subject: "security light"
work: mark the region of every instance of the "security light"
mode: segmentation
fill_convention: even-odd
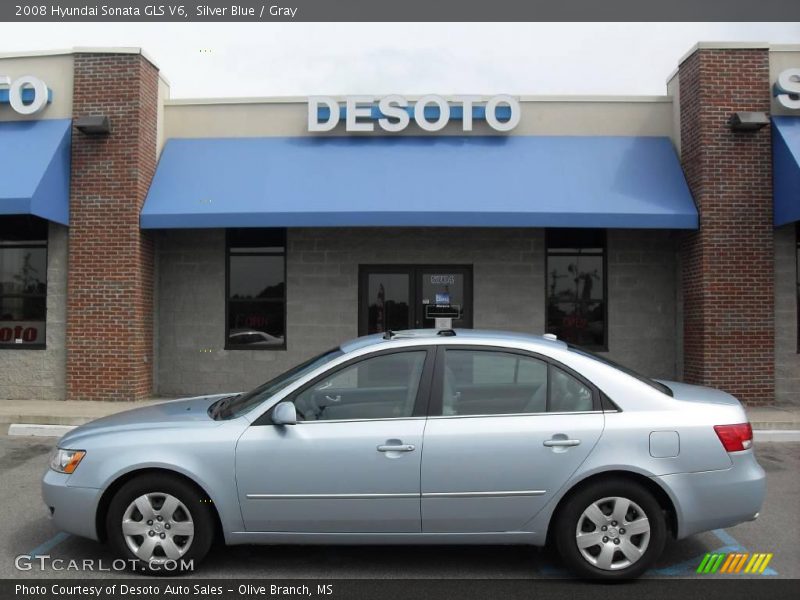
[[[757,131],[769,124],[769,117],[763,112],[735,112],[729,117],[728,124],[733,132],[752,132]]]
[[[87,135],[102,135],[110,133],[110,122],[108,117],[103,115],[98,115],[94,116],[90,116],[80,117],[75,120],[75,125],[78,130]]]

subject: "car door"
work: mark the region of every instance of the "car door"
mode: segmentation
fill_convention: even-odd
[[[523,530],[526,523],[552,498],[589,454],[602,433],[604,418],[599,408],[598,392],[574,373],[544,358],[520,351],[479,347],[453,346],[439,349],[431,402],[431,414],[425,430],[421,478],[422,532],[502,532]]]
[[[239,440],[236,452],[236,477],[243,518],[247,531],[322,533],[389,532],[419,532],[421,528],[420,507],[420,471],[422,439],[434,357],[433,349],[420,346],[374,353],[346,363],[319,377],[288,399],[295,404],[298,415],[297,425],[273,425],[266,414],[247,430]]]

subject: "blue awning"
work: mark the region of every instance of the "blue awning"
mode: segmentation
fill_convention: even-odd
[[[69,223],[70,167],[71,120],[47,120],[0,122],[0,215],[11,215],[28,214],[37,216],[65,225]]]
[[[355,137],[338,137],[172,139],[166,144],[141,215],[142,228],[277,227],[333,226],[578,227],[697,229],[697,212],[670,139],[653,137],[547,137],[519,136]]]
[[[774,224],[778,226],[800,220],[800,117],[792,117],[772,116],[773,130],[772,135],[773,157],[773,186],[774,208]]]

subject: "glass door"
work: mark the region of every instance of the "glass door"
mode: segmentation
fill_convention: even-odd
[[[415,328],[433,328],[435,324],[435,314],[446,306],[453,316],[453,327],[472,328],[472,268],[468,266],[431,266],[397,265],[384,266],[362,265],[360,269],[359,288],[359,335]]]

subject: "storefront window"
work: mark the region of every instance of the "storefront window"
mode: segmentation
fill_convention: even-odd
[[[230,229],[227,233],[227,310],[226,349],[286,349],[286,233],[284,229]]]
[[[597,350],[607,350],[606,242],[605,230],[583,229],[555,229],[547,231],[546,283],[547,310],[546,319],[546,330],[563,340],[573,344]]]
[[[29,216],[2,216],[0,220],[0,348],[37,347],[43,348],[45,344],[47,281],[47,221]]]

